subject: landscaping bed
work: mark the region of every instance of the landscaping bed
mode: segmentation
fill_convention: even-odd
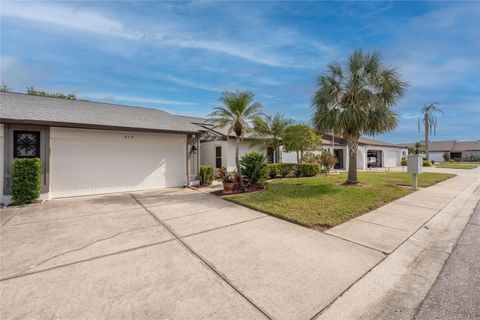
[[[265,191],[246,194],[237,194],[224,197],[225,199],[280,218],[305,226],[319,230],[323,230],[335,226],[411,193],[413,190],[405,187],[411,185],[411,174],[400,172],[358,172],[360,184],[356,185],[344,185],[343,183],[346,179],[346,172],[333,176],[324,176],[305,178],[280,179],[269,182]],[[419,175],[419,187],[427,187],[454,176],[450,174],[424,172]]]
[[[242,192],[237,188],[233,189],[231,192],[227,192],[223,190],[217,190],[209,193],[221,197],[230,196],[238,194],[244,194],[261,191],[265,190],[265,185],[258,184],[247,187],[244,192]]]

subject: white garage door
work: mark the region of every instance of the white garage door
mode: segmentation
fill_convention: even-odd
[[[384,155],[385,153],[384,166],[386,167],[390,167],[397,166],[398,151],[392,150],[385,150]]]
[[[50,192],[52,197],[62,197],[160,188],[179,186],[186,184],[186,135],[178,134],[144,133],[98,130],[51,128],[50,135],[51,154],[50,159]]]

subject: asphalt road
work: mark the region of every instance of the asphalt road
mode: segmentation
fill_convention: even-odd
[[[442,271],[417,311],[415,319],[460,319],[464,320],[469,319],[480,319],[480,207],[480,203],[478,203],[474,213],[461,236],[454,250],[448,259]]]

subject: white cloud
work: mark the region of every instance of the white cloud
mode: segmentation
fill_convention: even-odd
[[[95,11],[70,5],[46,3],[32,3],[6,2],[2,5],[2,16],[26,19],[73,29],[80,31],[140,41],[156,43],[161,45],[214,52],[226,55],[259,64],[276,67],[312,67],[316,62],[309,61],[277,53],[281,46],[283,52],[286,46],[290,46],[295,51],[303,48],[310,54],[314,52],[325,54],[330,54],[336,50],[316,40],[306,38],[302,35],[290,30],[280,30],[276,33],[269,30],[269,26],[262,26],[263,30],[262,36],[257,36],[249,40],[242,39],[232,40],[228,38],[214,39],[199,34],[195,28],[187,28],[173,19],[164,19],[160,22],[156,21],[152,26],[143,21],[143,28],[135,30],[120,21]],[[188,21],[182,22],[188,25]]]
[[[221,92],[222,90],[220,88],[201,83],[196,82],[184,79],[170,75],[164,74],[163,74],[159,76],[159,77],[172,83],[182,86],[198,89],[215,92]]]
[[[139,38],[141,34],[131,32],[126,30],[121,22],[107,17],[101,14],[89,10],[79,9],[73,7],[61,5],[44,3],[34,3],[2,2],[2,16],[12,17],[25,19],[76,29],[82,31],[133,39]]]

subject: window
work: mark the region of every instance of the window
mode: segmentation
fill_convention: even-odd
[[[14,131],[14,158],[40,158],[40,132],[32,131]]]
[[[216,146],[215,149],[215,167],[217,168],[221,168],[222,166],[222,147],[220,146]]]

